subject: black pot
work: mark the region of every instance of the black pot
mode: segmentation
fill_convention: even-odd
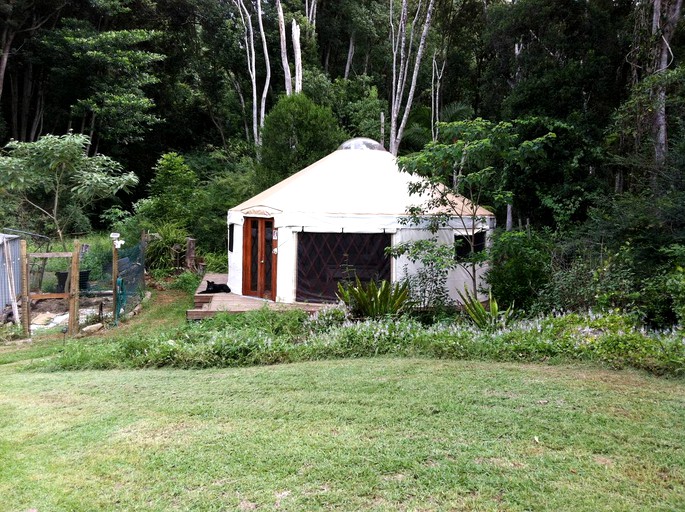
[[[64,271],[55,272],[57,278],[56,293],[63,293],[65,289],[66,284],[69,273]],[[89,280],[90,270],[83,270],[79,272],[79,290],[84,291],[88,290],[89,286]]]

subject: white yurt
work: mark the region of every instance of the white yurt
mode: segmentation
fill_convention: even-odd
[[[228,214],[229,243],[228,248],[229,267],[228,284],[234,293],[288,303],[297,302],[334,302],[338,281],[358,277],[363,281],[382,278],[395,283],[416,268],[404,258],[389,258],[384,249],[404,242],[437,236],[440,241],[453,245],[458,237],[477,232],[484,243],[495,222],[494,214],[480,207],[474,218],[463,216],[433,235],[424,227],[400,222],[406,216],[408,207],[421,205],[426,199],[409,193],[409,184],[417,178],[398,169],[396,159],[378,143],[369,139],[358,138],[343,143],[336,151],[230,210]],[[448,290],[453,298],[471,279],[465,269],[458,268],[449,273]],[[466,199],[454,197],[455,203],[467,204]]]

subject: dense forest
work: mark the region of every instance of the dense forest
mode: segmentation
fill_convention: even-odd
[[[194,235],[206,257],[225,251],[225,210],[330,152],[347,137],[364,136],[379,140],[408,166],[455,186],[451,178],[456,166],[478,187],[480,202],[497,212],[500,230],[488,255],[493,265],[488,280],[499,301],[532,313],[597,307],[626,310],[648,324],[663,326],[685,319],[685,77],[681,0],[56,0],[4,0],[0,8],[0,141],[5,148],[0,160],[0,226],[65,237],[97,229],[152,230],[174,240]],[[422,169],[418,163],[440,153],[443,168]]]

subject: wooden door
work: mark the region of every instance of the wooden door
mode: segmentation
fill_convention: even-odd
[[[277,231],[274,227],[274,218],[257,218],[247,217],[244,222],[243,267],[243,295],[254,296],[271,300],[275,300],[276,294],[277,254]]]

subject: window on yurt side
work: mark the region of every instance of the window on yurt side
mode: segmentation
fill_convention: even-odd
[[[228,228],[228,250],[229,252],[233,252],[234,242],[234,238],[235,224],[231,223]]]
[[[473,234],[460,232],[455,232],[454,238],[455,248],[455,258],[459,260],[467,257],[472,253],[472,248],[474,253],[482,252],[486,246],[486,231],[478,231]],[[473,242],[473,248],[471,245]]]
[[[297,275],[296,300],[303,302],[335,302],[338,282],[347,280],[352,281],[357,277],[363,282],[374,280],[390,280],[391,262],[384,250],[391,245],[391,235],[380,233],[372,234],[350,233],[319,233],[299,232],[297,236]]]

